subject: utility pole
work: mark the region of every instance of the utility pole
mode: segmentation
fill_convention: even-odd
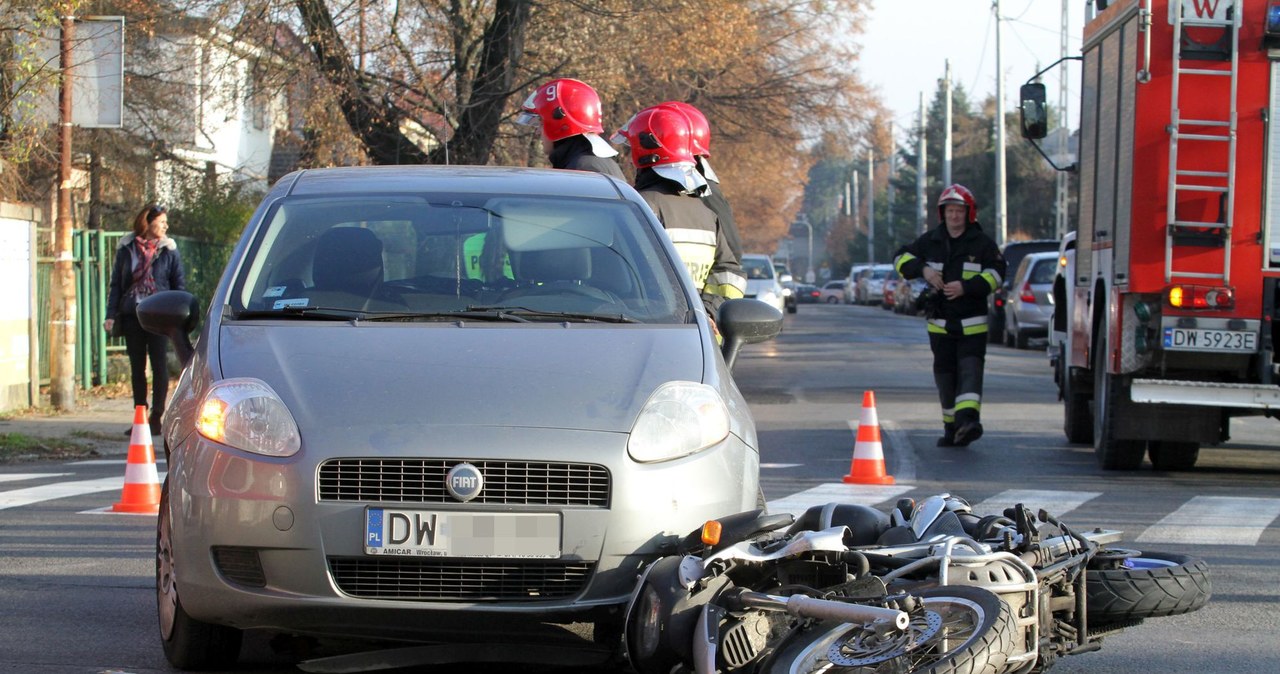
[[[72,48],[75,36],[75,19],[70,2],[59,5],[61,17],[60,57],[61,79],[59,122],[59,144],[60,158],[57,191],[57,208],[54,245],[55,254],[51,287],[50,338],[50,402],[56,409],[69,411],[75,408],[76,293],[72,237],[71,196],[73,85],[73,67]]]
[[[852,173],[851,179],[852,189],[852,221],[853,237],[856,237],[859,230],[860,214],[860,195],[858,174],[856,170]],[[855,239],[851,237],[851,242]]]
[[[1061,240],[1069,230],[1068,209],[1069,205],[1068,184],[1068,176],[1066,171],[1056,171],[1056,237]],[[1060,158],[1067,157],[1070,131],[1067,114],[1067,69],[1064,65],[1059,74],[1059,95],[1058,108],[1059,112],[1058,153]],[[1068,52],[1069,0],[1062,0],[1061,7],[1060,57],[1067,58]]]
[[[874,148],[868,148],[867,161],[868,186],[867,191],[868,253],[868,263],[875,263],[874,251],[875,243],[874,189]]]
[[[926,187],[927,183],[926,170],[927,165],[926,156],[927,145],[924,95],[922,91],[920,95],[918,122],[917,177],[917,202],[918,208],[917,215],[919,231],[922,233],[928,230],[926,198]]]
[[[1004,116],[1004,77],[1002,65],[1002,24],[1001,0],[994,0],[996,47],[996,108],[994,118],[996,129],[996,220],[997,244],[1003,246],[1006,241],[1007,231],[1006,152],[1006,146]]]
[[[944,147],[943,151],[942,184],[947,187],[952,184],[952,129],[953,125],[952,114],[951,72],[949,59],[945,60],[944,77]]]
[[[887,205],[887,224],[885,228],[889,236],[890,247],[891,249],[896,238],[897,226],[896,219],[894,215],[896,204],[896,192],[894,182],[896,178],[896,154],[895,121],[889,120],[889,132],[890,146],[887,160],[888,166],[886,195]]]

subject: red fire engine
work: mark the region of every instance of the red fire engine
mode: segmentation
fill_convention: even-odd
[[[1201,446],[1226,441],[1233,416],[1280,414],[1280,370],[1274,349],[1280,265],[1280,118],[1280,42],[1280,0],[1093,0],[1084,29],[1079,150],[1079,199],[1074,261],[1057,292],[1054,329],[1063,337],[1056,365],[1069,441],[1092,442],[1102,468],[1137,469],[1147,454],[1156,470],[1185,470],[1195,465]],[[1035,82],[1022,87],[1023,135],[1033,139],[1045,137],[1044,86]]]

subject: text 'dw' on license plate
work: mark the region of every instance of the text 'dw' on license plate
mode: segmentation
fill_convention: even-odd
[[[561,515],[557,513],[472,513],[371,507],[366,509],[365,553],[376,555],[501,558],[558,558],[561,553]]]
[[[1248,353],[1257,351],[1257,332],[1251,331],[1180,328],[1168,327],[1163,330],[1163,349],[1174,350]]]

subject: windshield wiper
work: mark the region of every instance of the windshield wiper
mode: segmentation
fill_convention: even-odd
[[[499,306],[495,307],[469,306],[466,311],[473,312],[498,312],[516,318],[524,318],[530,320],[571,321],[613,323],[639,323],[640,321],[621,314],[601,314],[597,313],[536,310],[523,307],[511,307]]]
[[[347,321],[358,321],[368,319],[368,312],[348,308],[316,306],[287,306],[279,309],[261,310],[242,310],[232,317],[237,320],[257,318],[296,318],[308,320]]]

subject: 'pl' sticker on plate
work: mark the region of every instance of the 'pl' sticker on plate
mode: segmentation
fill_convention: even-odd
[[[281,297],[285,292],[288,286],[276,286],[267,288],[263,295],[264,298]]]
[[[292,307],[304,307],[308,306],[309,300],[306,298],[295,298],[291,299],[286,299],[278,300],[273,303],[273,309],[279,310],[280,309]]]

